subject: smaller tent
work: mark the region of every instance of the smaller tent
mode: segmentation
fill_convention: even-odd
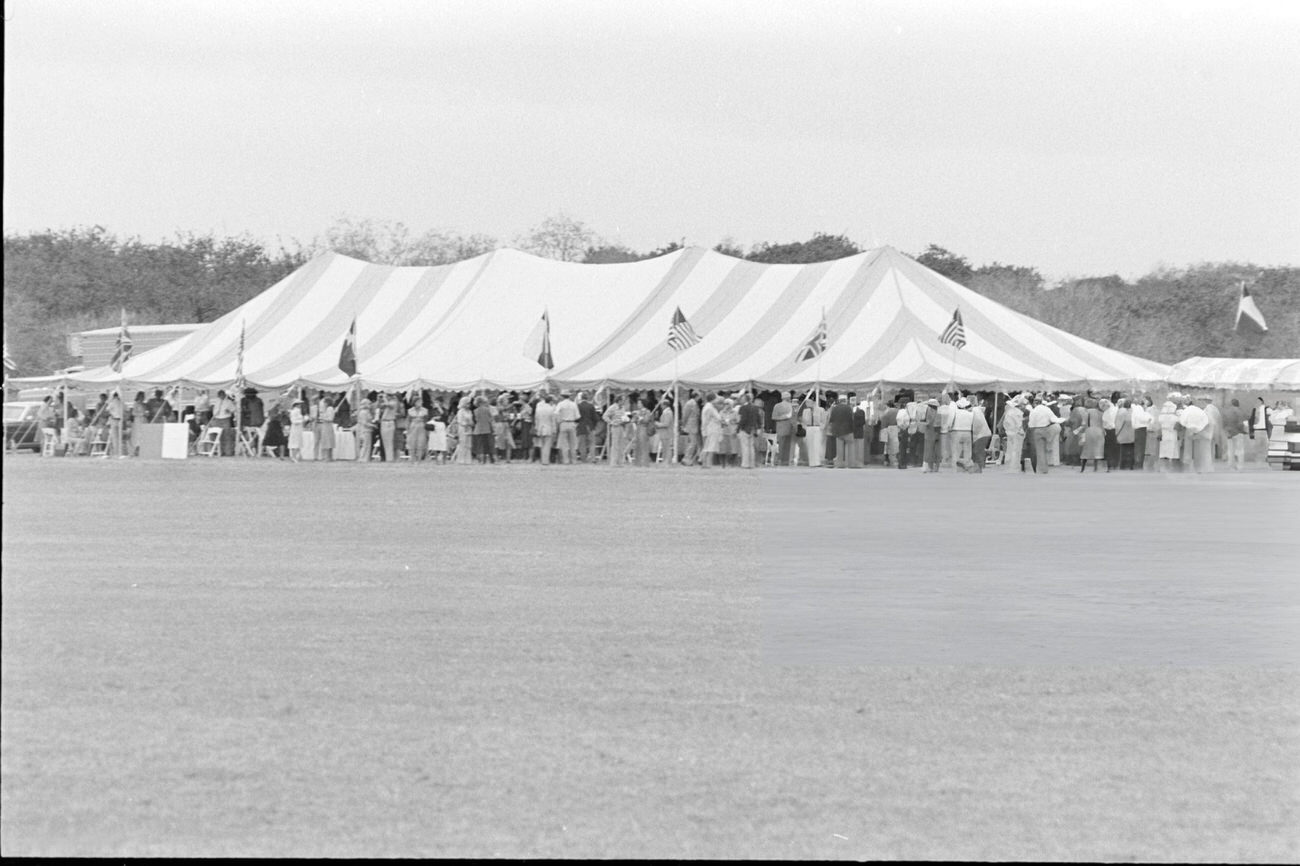
[[[1220,389],[1239,391],[1300,391],[1300,359],[1266,359],[1201,357],[1197,356],[1180,362],[1171,368],[1168,377],[1169,384],[1178,387]]]

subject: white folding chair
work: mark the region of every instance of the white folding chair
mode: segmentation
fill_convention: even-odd
[[[90,446],[89,455],[93,457],[97,457],[108,458],[109,432],[107,428],[99,428],[95,433]]]
[[[216,457],[220,455],[220,447],[221,433],[224,428],[218,427],[210,427],[205,430],[196,447],[196,453],[200,456]]]
[[[51,428],[42,428],[42,437],[41,456],[46,457],[51,457],[55,456],[58,442],[58,432]]]
[[[775,466],[778,450],[777,438],[775,434],[769,433],[764,433],[764,439],[766,446],[764,457],[764,466]]]
[[[260,456],[261,450],[260,444],[261,436],[261,432],[260,428],[242,428],[240,431],[240,441],[236,452],[236,456],[242,455],[255,458]]]

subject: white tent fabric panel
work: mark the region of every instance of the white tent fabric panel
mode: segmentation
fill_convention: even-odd
[[[332,253],[318,257],[252,300],[182,339],[130,359],[120,378],[139,385],[227,386],[234,381],[241,325],[245,332],[244,376],[251,385],[269,390],[297,384],[341,390],[350,382],[337,365],[342,341],[355,318],[359,378],[368,388],[532,388],[548,383],[565,386],[665,387],[675,380],[690,386],[852,387],[961,384],[972,387],[1144,387],[1164,382],[1169,367],[1099,346],[1010,310],[934,273],[888,246],[835,261],[804,265],[764,265],[699,248],[686,248],[654,259],[624,264],[592,265],[558,262],[507,249],[440,267],[395,267],[370,264]],[[544,311],[549,313],[555,370],[548,372],[522,350]],[[702,340],[679,354],[666,345],[669,323],[679,307]],[[824,312],[828,330],[827,350],[817,359],[797,363],[796,354],[817,328]],[[938,339],[957,308],[965,320],[966,347],[955,352]],[[105,367],[66,377],[65,381],[95,386],[114,384],[120,375]]]
[[[1180,362],[1171,368],[1168,378],[1170,385],[1195,388],[1212,388],[1245,391],[1300,391],[1300,359],[1211,358],[1197,356]]]

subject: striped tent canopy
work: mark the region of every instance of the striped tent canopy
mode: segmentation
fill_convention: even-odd
[[[1211,358],[1197,356],[1180,362],[1171,368],[1168,378],[1169,384],[1182,387],[1220,389],[1244,391],[1300,391],[1300,358],[1284,359]]]
[[[116,383],[221,387],[234,383],[241,328],[246,334],[243,370],[248,384],[265,390],[300,384],[341,391],[350,380],[337,366],[341,347],[353,320],[357,321],[357,377],[365,386],[380,389],[534,388],[549,383],[562,386],[664,387],[675,381],[696,387],[935,386],[951,382],[973,388],[1083,387],[1144,387],[1164,383],[1168,366],[1112,350],[1036,321],[966,289],[887,246],[829,263],[765,266],[694,246],[636,263],[592,265],[558,262],[506,248],[449,266],[395,267],[370,264],[331,252],[316,258],[257,297],[177,342],[131,357],[120,375],[105,367],[67,376],[64,381],[94,387]],[[548,371],[522,351],[545,310],[549,315],[555,369]],[[700,340],[679,353],[667,346],[669,327],[679,306]],[[955,310],[960,310],[967,344],[958,351],[939,341]],[[826,349],[811,360],[795,360],[825,317]]]
[[[950,382],[973,388],[1068,388],[1149,386],[1163,383],[1168,366],[1105,348],[1016,312],[939,275],[889,246],[830,262],[805,265],[763,265],[696,248],[682,252],[671,279],[661,284],[597,350],[555,372],[554,379],[568,385],[664,386],[674,380],[700,387],[726,387],[752,383],[760,387],[800,387],[941,386]],[[682,308],[701,340],[678,355],[665,344],[666,329],[676,307]],[[824,314],[827,330],[825,351],[810,359],[797,360],[801,350],[817,333]],[[966,345],[957,350],[939,340],[960,309]]]

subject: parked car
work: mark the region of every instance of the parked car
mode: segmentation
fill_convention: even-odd
[[[42,403],[38,401],[16,401],[3,403],[4,434],[6,450],[28,449],[37,452],[41,446],[40,429],[37,419],[37,415]]]
[[[1267,461],[1268,465],[1285,469],[1300,470],[1300,420],[1287,418],[1283,424],[1274,424],[1272,431],[1272,436],[1268,444]]]

